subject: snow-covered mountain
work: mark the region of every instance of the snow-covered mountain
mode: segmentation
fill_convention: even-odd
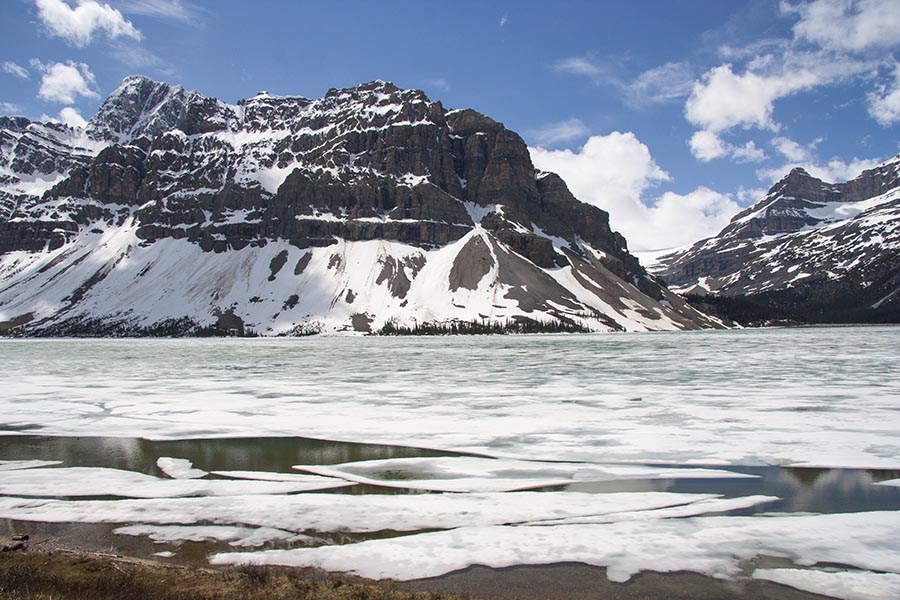
[[[773,186],[761,201],[739,214],[715,237],[698,242],[690,248],[662,257],[650,268],[677,291],[728,296],[741,296],[814,322],[900,321],[900,160],[898,156],[846,183],[830,184],[815,178],[798,167]]]
[[[233,105],[145,77],[129,77],[114,91],[83,130],[11,117],[0,119],[0,329],[38,333],[194,332],[204,327],[274,335],[318,331],[371,331],[391,322],[400,326],[458,321],[519,322],[526,320],[594,330],[691,329],[715,324],[650,278],[626,248],[624,238],[610,229],[606,212],[575,200],[558,175],[535,171],[521,137],[474,110],[447,110],[421,93],[378,81],[329,93],[319,100],[261,94]]]

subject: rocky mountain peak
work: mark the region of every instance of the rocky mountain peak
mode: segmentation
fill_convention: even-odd
[[[91,118],[86,127],[87,134],[93,139],[107,142],[122,143],[141,136],[155,136],[175,127],[183,116],[191,100],[200,94],[186,91],[182,86],[155,81],[145,76],[130,76],[125,78],[103,103],[95,116]]]
[[[241,323],[271,335],[317,327],[363,331],[393,323],[471,320],[553,323],[564,329],[627,329],[688,328],[710,323],[649,277],[609,224],[609,214],[575,199],[560,177],[536,172],[523,139],[496,121],[471,109],[446,110],[420,90],[403,89],[382,80],[330,91],[319,99],[261,93],[233,104],[140,76],[125,78],[90,121],[86,131],[97,147],[81,154],[63,144],[45,161],[38,138],[16,168],[22,174],[38,160],[54,173],[41,188],[8,188],[5,202],[14,216],[0,226],[0,323],[32,314],[37,329],[73,332],[85,318],[98,318],[119,328],[157,327],[163,317],[194,324]],[[35,270],[1,261],[12,251],[27,252]],[[42,301],[50,287],[56,290],[53,302]]]

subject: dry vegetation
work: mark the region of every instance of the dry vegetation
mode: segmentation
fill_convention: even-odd
[[[273,567],[237,567],[220,570],[178,567],[93,554],[56,551],[52,553],[34,552],[6,552],[0,555],[0,597],[4,600],[247,600],[465,600],[465,597],[438,593],[413,593],[396,590],[388,583],[377,583],[351,577],[337,576],[310,569],[292,569]]]

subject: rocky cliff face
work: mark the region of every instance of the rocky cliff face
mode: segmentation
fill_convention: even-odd
[[[813,322],[900,321],[900,156],[845,183],[831,184],[812,177],[802,169],[795,169],[775,185],[759,203],[737,215],[716,237],[699,242],[689,249],[664,257],[651,269],[679,291],[730,296],[744,296]]]
[[[138,331],[173,322],[248,328],[267,334],[316,330],[369,330],[383,325],[464,320],[556,322],[588,329],[662,329],[707,326],[711,323],[647,276],[601,210],[576,201],[557,175],[535,171],[521,137],[473,110],[447,110],[421,93],[379,81],[329,93],[319,100],[261,94],[233,105],[142,77],[129,77],[113,92],[83,131],[17,118],[0,120],[0,321],[5,329],[64,332],[99,326],[106,331]]]

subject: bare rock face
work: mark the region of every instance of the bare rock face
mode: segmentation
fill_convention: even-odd
[[[523,139],[500,123],[473,110],[448,110],[418,90],[404,90],[382,80],[329,92],[321,99],[273,96],[264,92],[232,105],[183,88],[136,76],[125,78],[83,130],[6,118],[0,120],[0,149],[8,171],[0,175],[0,244],[1,262],[0,323],[31,313],[28,329],[61,331],[59,323],[115,322],[127,330],[156,331],[150,316],[166,312],[170,322],[190,321],[218,329],[267,332],[377,329],[384,323],[478,319],[564,321],[585,329],[692,328],[711,324],[701,314],[676,307],[627,250],[624,238],[611,230],[606,212],[576,200],[556,174],[536,172]],[[40,304],[52,286],[76,284],[76,272],[88,263],[93,267],[76,290],[59,291],[54,302]],[[160,311],[157,285],[185,306]],[[35,173],[47,175],[42,185],[34,186]]]
[[[898,157],[845,183],[825,183],[797,167],[776,184],[761,201],[739,214],[716,237],[699,242],[689,249],[662,258],[653,270],[679,291],[746,298],[801,320],[820,322],[900,321],[900,295],[897,291],[900,262],[900,161]]]

